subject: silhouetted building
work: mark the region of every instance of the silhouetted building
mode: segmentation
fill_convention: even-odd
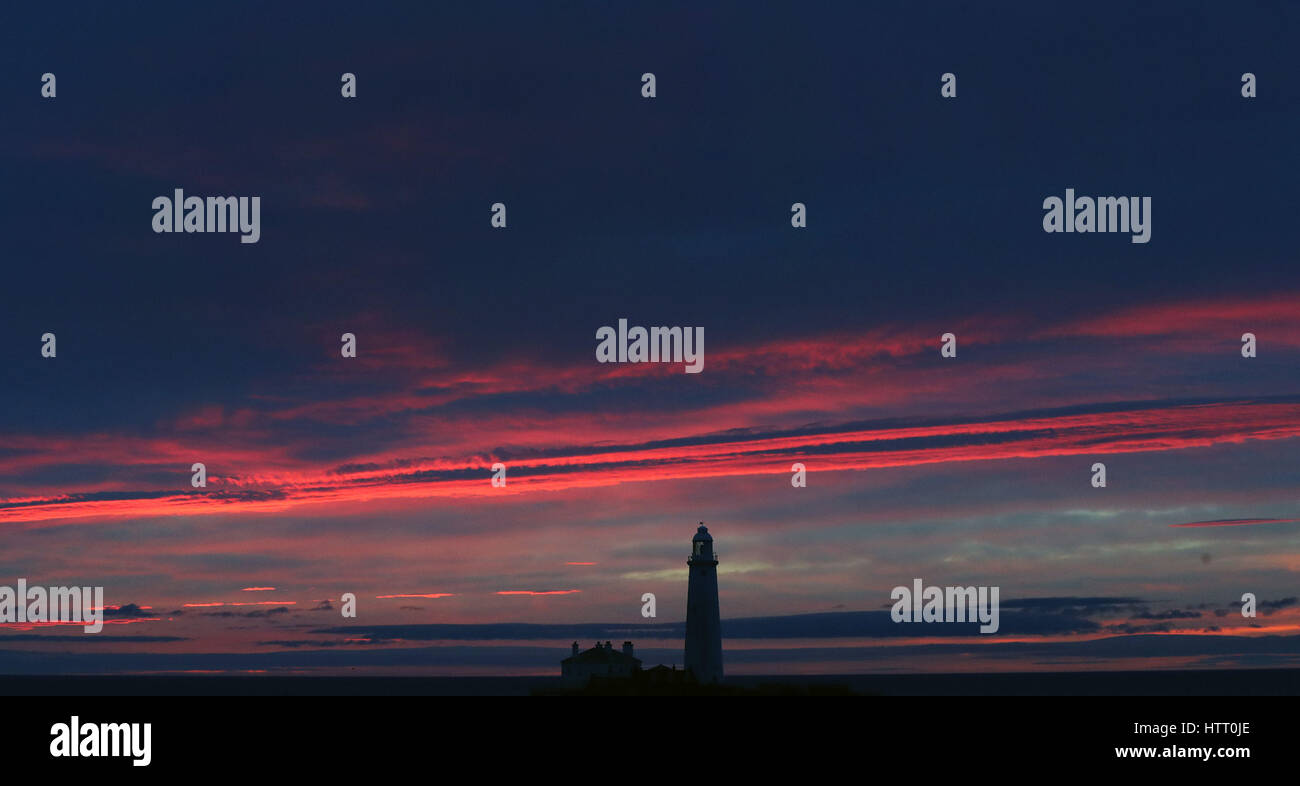
[[[623,678],[630,677],[641,671],[641,661],[633,656],[633,644],[629,641],[624,641],[621,652],[613,650],[611,642],[598,643],[592,648],[579,653],[579,644],[575,641],[572,645],[572,656],[561,661],[562,677],[566,685],[580,686],[586,684],[592,677],[609,678]]]
[[[707,684],[720,681],[723,676],[717,573],[718,562],[713,550],[713,540],[702,521],[692,541],[692,553],[688,560],[689,572],[684,666],[700,684]]]

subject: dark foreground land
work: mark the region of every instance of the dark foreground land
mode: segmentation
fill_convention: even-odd
[[[729,678],[722,694],[742,695],[1021,696],[1251,696],[1300,695],[1300,669],[1239,670],[905,675],[744,676]],[[565,692],[558,678],[532,677],[452,677],[152,676],[0,676],[0,696],[273,696],[503,696],[552,695]],[[607,688],[593,692],[619,695],[617,688]],[[652,695],[662,691],[633,691]]]

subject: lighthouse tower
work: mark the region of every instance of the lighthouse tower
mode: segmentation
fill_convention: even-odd
[[[692,553],[688,560],[689,574],[684,665],[701,684],[721,681],[723,675],[717,572],[717,560],[713,550],[713,539],[702,521],[692,541]]]

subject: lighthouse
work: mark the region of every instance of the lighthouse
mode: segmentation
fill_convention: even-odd
[[[692,541],[692,552],[688,560],[689,572],[684,665],[701,684],[719,682],[723,676],[716,556],[713,549],[713,539],[702,521]]]

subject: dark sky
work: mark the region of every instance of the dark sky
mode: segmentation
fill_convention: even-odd
[[[1300,411],[1300,275],[1294,255],[1299,10],[1290,3],[575,3],[327,3],[2,10],[0,153],[5,243],[0,338],[0,579],[105,584],[107,596],[161,614],[191,603],[239,602],[245,587],[276,586],[291,611],[239,625],[190,613],[137,626],[182,639],[123,648],[156,656],[261,651],[302,613],[349,590],[368,598],[366,624],[634,623],[642,592],[658,592],[664,621],[681,621],[685,546],[701,518],[719,538],[724,618],[880,608],[896,583],[1002,584],[1004,598],[1129,596],[1124,613],[1089,614],[1069,635],[1133,634],[1141,624],[1201,636],[1223,620],[1129,617],[1293,595],[1300,569],[1293,472]],[[595,330],[623,318],[640,325],[704,326],[706,370],[595,363]],[[151,201],[178,188],[193,196],[261,196],[261,242],[243,245],[233,234],[154,234]],[[1151,242],[1116,234],[1045,234],[1043,199],[1079,195],[1151,197]],[[488,467],[499,459],[511,467],[509,489],[493,496]],[[1289,603],[1268,621],[1271,633],[1295,635]],[[1248,526],[1170,528],[1171,523],[1263,519]],[[1111,487],[1089,485],[1092,462],[1107,461]],[[939,335],[957,333],[959,357],[939,358]],[[205,493],[189,487],[195,460],[213,477]],[[385,595],[444,595],[402,610]],[[790,487],[791,462],[808,464],[809,488]],[[339,357],[341,333],[357,334],[358,358]],[[340,97],[341,73],[357,74],[358,98]],[[808,228],[791,228],[791,203],[807,204]],[[1242,333],[1258,335],[1259,357],[1241,358]],[[856,654],[833,669],[871,671],[872,660]],[[508,228],[490,227],[492,203],[507,204]],[[940,98],[942,73],[957,74],[958,97]],[[1241,97],[1242,73],[1257,75],[1258,98]],[[57,75],[57,98],[41,98],[42,73]],[[57,358],[40,356],[44,332],[57,334]],[[1088,666],[1125,665],[1084,647]],[[656,74],[657,97],[641,97],[642,73]]]

